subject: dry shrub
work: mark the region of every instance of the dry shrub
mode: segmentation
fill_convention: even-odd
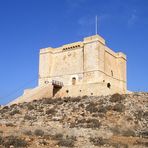
[[[55,115],[57,111],[53,108],[49,109],[46,111],[46,114],[51,115]]]
[[[103,106],[101,106],[98,108],[98,112],[102,113],[106,113],[107,112],[107,108]]]
[[[67,103],[68,102],[69,102],[71,98],[69,97],[65,97],[64,96],[63,101]]]
[[[90,128],[100,128],[101,124],[99,121],[100,120],[94,119],[88,119],[87,122],[87,126],[85,127]]]
[[[24,132],[23,130],[23,134],[28,135],[26,136],[31,136],[32,135],[32,131],[29,130],[25,130]]]
[[[148,130],[144,130],[146,131],[140,131],[138,134],[138,136],[142,136],[144,138],[148,138]]]
[[[2,114],[8,112],[9,111],[9,107],[8,106],[4,106],[1,110],[0,108],[0,113]]]
[[[97,104],[93,102],[90,102],[90,104],[86,106],[86,110],[90,112],[91,113],[99,111],[98,110],[97,106],[96,108]]]
[[[69,147],[74,147],[74,142],[75,144],[76,138],[74,137],[68,137],[68,135],[65,139],[63,138],[59,140],[57,144],[58,146]]]
[[[136,145],[141,145],[145,147],[148,147],[148,142],[146,140],[145,142],[143,141],[137,140],[136,143]],[[140,148],[142,146],[138,147]]]
[[[26,114],[24,117],[24,120],[35,120],[37,118]]]
[[[62,133],[58,133],[54,135],[51,135],[52,139],[55,140],[59,140],[63,138],[63,134]]]
[[[120,102],[124,100],[125,98],[125,96],[117,93],[115,94],[113,94],[110,98],[110,102]]]
[[[114,105],[112,109],[117,112],[124,112],[125,110],[125,106],[123,104],[119,103],[115,105]]]
[[[28,103],[27,108],[28,110],[32,110],[36,108],[32,105],[30,103],[29,105]]]
[[[79,120],[75,123],[72,123],[70,127],[72,128],[75,127],[90,128],[96,129],[94,128],[100,128],[101,124],[99,120],[92,118],[90,119],[83,119]]]
[[[9,113],[12,117],[14,115],[17,114],[21,114],[21,112],[17,109],[15,109]]]
[[[130,129],[129,130],[123,131],[121,133],[122,136],[130,137],[130,136],[134,137],[135,135],[135,131],[134,131]]]
[[[54,99],[48,98],[44,98],[43,100],[42,98],[42,103],[45,104],[53,104],[54,103]]]
[[[71,98],[70,101],[73,102],[80,102],[81,100],[81,98],[79,97],[73,97],[75,98]]]
[[[1,145],[5,146],[6,148],[10,148],[10,146],[13,146],[17,148],[23,147],[27,147],[28,145],[28,144],[25,140],[18,137],[13,136],[9,136],[2,139],[4,140],[1,141]]]
[[[103,137],[96,137],[94,138],[90,137],[90,142],[94,144],[92,145],[98,146],[102,146],[107,143],[107,140],[102,138]]]
[[[87,99],[88,97],[89,96],[86,95],[82,96],[82,99]]]
[[[3,143],[3,138],[4,137],[0,136],[0,145],[4,144]]]
[[[17,106],[17,104],[13,104],[9,107],[12,108],[13,108]]]
[[[5,125],[8,127],[13,127],[16,126],[12,123],[6,123]]]
[[[41,137],[44,135],[44,131],[40,129],[36,129],[34,132],[34,135],[38,136],[42,136]]]

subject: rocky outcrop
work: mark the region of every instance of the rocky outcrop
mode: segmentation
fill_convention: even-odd
[[[5,106],[0,109],[0,147],[30,147],[32,148],[37,147],[41,148],[43,147],[47,148],[52,147],[66,147],[89,148],[95,148],[99,147],[116,148],[120,147],[127,148],[146,148],[148,145],[148,93],[131,93],[133,94],[123,95],[116,94],[109,96],[104,96],[90,97],[86,96],[73,98],[58,98],[54,99],[50,98],[44,98],[40,100],[35,100],[31,102],[26,102],[19,104],[14,104],[10,106]]]

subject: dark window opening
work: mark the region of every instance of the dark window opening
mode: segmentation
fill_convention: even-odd
[[[110,88],[111,88],[111,84],[109,83],[107,83],[107,87]]]
[[[66,93],[69,93],[69,90],[66,90]]]
[[[82,91],[81,89],[80,92]]]
[[[72,85],[75,85],[76,83],[76,78],[74,76],[72,79]]]
[[[93,95],[93,93],[90,94]]]

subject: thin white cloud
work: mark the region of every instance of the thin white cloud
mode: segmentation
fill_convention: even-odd
[[[134,25],[137,21],[138,19],[137,11],[135,10],[133,10],[133,11],[130,15],[128,19],[128,26]]]
[[[90,16],[92,15],[87,15],[89,16],[86,16],[79,18],[77,22],[79,26],[79,32],[81,32],[81,35],[86,36],[87,36],[95,34],[96,25],[95,27],[96,16],[94,15]],[[111,17],[109,14],[102,14],[98,15],[98,29],[100,29],[101,24],[102,24]]]

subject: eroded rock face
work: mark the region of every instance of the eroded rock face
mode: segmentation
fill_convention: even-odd
[[[86,97],[88,96],[73,98],[58,98],[54,99],[50,98],[38,100],[34,100],[33,102],[18,104],[19,105],[14,104],[10,106],[5,106],[0,109],[0,146],[5,147],[73,147],[85,148],[96,147],[132,147],[136,148],[148,146],[148,102],[148,93],[132,93],[134,94],[122,95],[117,94],[110,96]],[[7,143],[3,142],[7,139]]]

